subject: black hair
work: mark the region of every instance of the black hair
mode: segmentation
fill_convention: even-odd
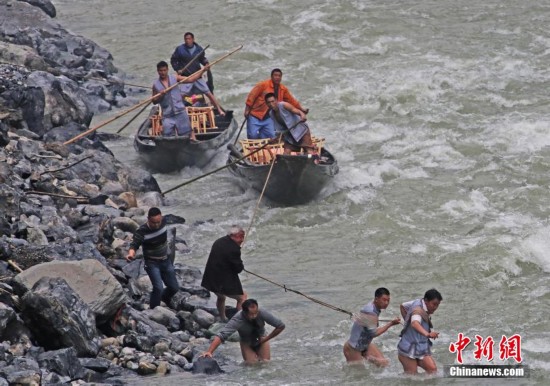
[[[264,100],[267,101],[267,99],[271,97],[275,98],[275,94],[273,93],[268,93],[264,96]]]
[[[384,287],[379,287],[381,288],[376,289],[374,294],[375,298],[378,298],[384,295],[390,295],[390,293],[388,289]]]
[[[161,68],[168,67],[168,63],[165,61],[161,61],[157,63],[157,70],[159,70]]]
[[[429,301],[436,299],[437,299],[440,301],[444,300],[443,299],[441,293],[435,289],[431,289],[427,291],[426,292],[424,296],[424,300]]]
[[[254,299],[246,299],[242,304],[242,310],[244,314],[248,314],[249,312],[250,307],[254,305],[254,306],[258,307],[258,302]]]
[[[148,214],[148,218],[154,217],[160,215],[161,215],[161,213],[160,209],[156,207],[153,207],[149,209]]]
[[[281,74],[281,75],[283,74],[281,69],[277,68],[273,69],[271,72],[271,76],[273,76],[273,74],[277,72]]]
[[[190,32],[186,32],[184,35],[184,38],[188,36],[191,36],[194,40],[194,34]]]

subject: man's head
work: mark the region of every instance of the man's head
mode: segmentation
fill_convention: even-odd
[[[168,67],[168,63],[164,61],[161,61],[157,63],[157,72],[160,78],[162,79],[166,79],[168,76],[168,72],[169,68]]]
[[[383,287],[381,287],[377,289],[376,290],[374,295],[375,297],[373,304],[380,310],[386,309],[388,306],[390,302],[390,293],[388,289]]]
[[[276,68],[271,71],[271,79],[273,83],[277,85],[281,83],[282,79],[282,71],[278,68]]]
[[[148,219],[147,223],[149,227],[149,228],[154,230],[159,229],[162,223],[162,215],[160,209],[156,207],[153,207],[149,209],[148,214]]]
[[[228,232],[228,236],[240,246],[243,243],[245,235],[245,232],[242,227],[236,225],[232,225]]]
[[[443,300],[442,296],[438,290],[434,289],[430,289],[425,293],[424,297],[424,301],[426,305],[427,311],[428,309],[428,314],[432,314],[436,311],[439,306],[440,302]]]
[[[259,307],[257,301],[254,299],[248,299],[243,302],[242,307],[242,312],[246,319],[251,320],[253,320],[257,318],[259,311]]]
[[[194,34],[190,32],[186,32],[184,35],[184,41],[186,46],[191,47],[194,45]]]
[[[275,111],[279,110],[278,109],[278,106],[276,98],[274,93],[267,93],[264,98],[267,106],[271,109]]]

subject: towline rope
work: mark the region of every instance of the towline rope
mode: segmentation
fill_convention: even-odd
[[[248,228],[246,232],[245,233],[245,238],[242,243],[241,246],[242,248],[242,244],[246,241],[246,236],[248,235],[253,224],[257,213],[259,208],[260,203],[263,197],[265,191],[273,169],[277,157],[273,155],[273,154],[269,148],[268,150],[271,154],[272,158],[270,168],[260,195],[258,200],[257,201],[256,206],[254,211]],[[282,140],[283,133],[281,132],[278,139],[278,144],[280,144]],[[292,127],[292,128],[296,126],[299,122]]]
[[[280,284],[276,282],[246,269],[244,271],[259,278],[277,286],[284,289],[286,293],[287,292],[292,292],[299,295],[304,297],[313,302],[319,304],[335,311],[347,314],[351,318],[354,314],[351,312],[330,304],[321,300],[312,297],[301,292],[287,287],[286,285]]]

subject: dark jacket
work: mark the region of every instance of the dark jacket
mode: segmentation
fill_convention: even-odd
[[[171,64],[175,71],[179,71],[185,67],[193,58],[203,50],[201,46],[194,42],[195,49],[193,53],[191,53],[188,47],[184,44],[177,47],[172,55],[170,60]],[[208,64],[208,61],[203,51],[200,56],[187,68],[185,72],[180,75],[188,76],[200,70],[201,64],[204,65]]]
[[[238,274],[245,268],[241,259],[241,249],[239,245],[227,235],[214,242],[208,259],[206,265],[201,285],[209,291],[226,295],[243,295],[243,290]]]
[[[151,230],[147,223],[140,226],[135,232],[133,236],[133,239],[130,245],[130,249],[134,249],[136,252],[142,245],[144,258],[161,258],[167,256],[167,234],[166,219],[163,217],[161,225],[158,230]]]

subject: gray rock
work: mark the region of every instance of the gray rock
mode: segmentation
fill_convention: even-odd
[[[170,345],[168,342],[162,341],[155,344],[153,350],[154,355],[158,357],[161,356],[170,351]]]
[[[38,356],[38,362],[41,368],[45,368],[50,371],[62,376],[67,376],[71,380],[78,379],[84,376],[84,370],[77,356],[77,352],[73,347],[57,350],[44,352]]]
[[[138,197],[138,202],[140,206],[151,207],[159,207],[163,206],[164,201],[162,195],[157,191],[151,191],[143,194],[142,196]]]
[[[112,363],[107,359],[97,357],[99,358],[79,358],[80,364],[84,367],[100,373],[103,373],[107,371],[110,367]]]
[[[206,374],[210,375],[223,373],[223,371],[220,367],[217,361],[212,358],[202,357],[198,357],[195,359],[194,357],[192,372],[195,374]]]
[[[39,228],[37,228],[31,227],[27,229],[27,241],[32,244],[39,245],[48,245],[49,243],[47,238],[43,231]]]
[[[138,229],[140,225],[130,218],[126,217],[117,217],[112,220],[113,226],[122,230],[125,232],[129,232],[133,233]]]
[[[30,4],[43,10],[46,14],[52,18],[56,18],[56,10],[53,4],[48,0],[19,0]]]
[[[137,200],[133,192],[122,192],[122,193],[118,195],[118,197],[126,202],[128,208],[136,208],[137,206]]]
[[[102,194],[111,195],[118,195],[125,191],[122,185],[119,181],[108,181],[102,186],[101,191]]]
[[[37,341],[44,347],[49,350],[67,347],[74,347],[79,356],[94,356],[98,353],[100,344],[93,314],[87,305],[81,300],[64,279],[44,277],[35,284],[32,290],[28,291],[21,299],[23,314],[28,326],[32,330]]]
[[[0,337],[1,339],[3,335],[6,329],[6,328],[10,322],[16,319],[16,314],[14,310],[6,305],[2,303],[0,303]]]
[[[157,367],[155,364],[145,361],[140,361],[139,363],[137,372],[141,375],[148,375],[156,373]]]
[[[144,310],[144,314],[148,316],[152,320],[163,325],[168,328],[169,331],[175,331],[179,330],[180,326],[180,322],[175,312],[167,308],[160,306],[153,308],[145,311]]]
[[[208,328],[215,322],[215,318],[213,315],[206,311],[201,309],[196,309],[195,311],[194,309],[192,316],[193,316],[193,320],[199,324],[202,328]]]
[[[122,287],[104,265],[100,264],[97,260],[89,259],[79,261],[54,261],[37,265],[23,272],[16,276],[15,280],[28,289],[36,284],[41,279],[45,277],[54,277],[65,278],[67,283],[90,308],[99,322],[109,320],[127,300]]]

